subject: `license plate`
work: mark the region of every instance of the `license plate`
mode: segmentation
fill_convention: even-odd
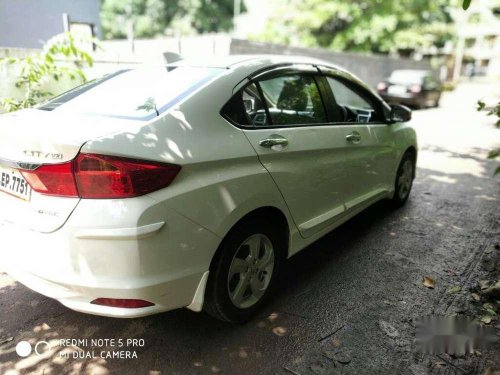
[[[20,172],[12,168],[0,167],[0,191],[11,195],[24,200],[29,201],[31,198],[31,188]]]
[[[394,86],[389,86],[388,90],[388,94],[391,95],[402,95],[407,93],[407,89],[405,86],[397,85],[392,85]]]

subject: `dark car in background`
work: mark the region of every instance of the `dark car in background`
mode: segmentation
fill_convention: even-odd
[[[428,70],[394,70],[388,79],[381,82],[377,85],[377,90],[384,100],[392,104],[404,104],[413,107],[418,108],[435,107],[439,106],[442,89],[441,83],[435,77],[432,71]]]

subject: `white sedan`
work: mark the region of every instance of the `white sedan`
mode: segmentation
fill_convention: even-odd
[[[184,307],[197,311],[203,310],[224,321],[241,322],[250,319],[269,298],[287,259],[378,200],[387,199],[400,206],[407,200],[414,179],[417,150],[415,131],[405,123],[412,117],[408,108],[387,105],[377,94],[348,72],[323,61],[287,56],[233,56],[210,63],[192,64],[183,61],[163,67],[119,71],[65,93],[36,108],[0,116],[0,263],[13,278],[39,293],[56,299],[71,309],[97,315],[132,318]]]

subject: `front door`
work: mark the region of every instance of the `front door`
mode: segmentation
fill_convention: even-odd
[[[365,90],[354,82],[334,76],[327,76],[328,87],[331,91],[333,101],[331,105],[336,107],[334,122],[339,129],[339,134],[345,138],[345,147],[343,152],[345,159],[347,193],[345,200],[346,210],[354,209],[375,200],[388,193],[391,188],[388,184],[390,167],[393,162],[393,153],[389,127],[383,120],[383,114],[379,105]]]

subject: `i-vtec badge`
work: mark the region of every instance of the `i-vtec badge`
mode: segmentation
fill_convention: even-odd
[[[59,216],[59,212],[52,211],[40,209],[35,209],[34,211],[39,214],[41,215],[45,215],[53,217],[57,217]]]
[[[23,152],[26,156],[46,159],[59,160],[63,159],[63,154],[61,153],[56,153],[39,151],[29,150],[24,150]]]

